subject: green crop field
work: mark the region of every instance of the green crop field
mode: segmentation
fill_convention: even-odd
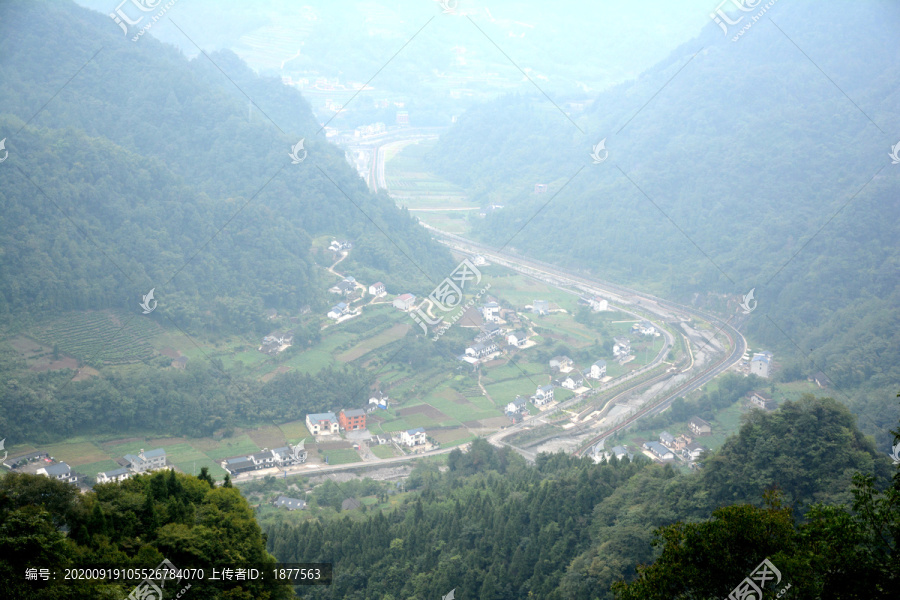
[[[334,450],[323,451],[323,456],[328,458],[328,465],[337,465],[361,462],[362,460],[356,450],[350,449],[332,449]]]
[[[398,456],[397,451],[390,445],[377,445],[370,448],[373,454],[378,457],[384,459],[388,458],[392,458]]]
[[[262,450],[247,434],[233,438],[225,439],[220,442],[218,448],[213,449],[206,452],[206,456],[214,460],[219,460],[235,456],[250,454]]]
[[[64,316],[43,321],[31,330],[31,335],[44,344],[58,346],[60,353],[77,358],[83,362],[114,365],[140,362],[154,356],[154,350],[150,340],[163,331],[152,319],[137,313],[131,313],[121,310],[69,312]]]

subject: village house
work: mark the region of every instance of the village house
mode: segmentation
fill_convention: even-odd
[[[400,443],[409,447],[425,444],[427,441],[427,436],[425,430],[420,427],[400,432]]]
[[[500,305],[496,302],[487,302],[482,307],[481,311],[484,322],[494,323],[500,320]]]
[[[607,369],[607,364],[605,360],[599,360],[591,365],[589,372],[589,377],[596,380],[602,379],[606,375]]]
[[[507,341],[508,345],[521,348],[525,346],[528,340],[528,336],[526,332],[519,330],[511,332],[507,336]]]
[[[36,474],[45,476],[49,478],[54,479],[68,483],[76,484],[78,481],[78,475],[72,472],[68,464],[64,462],[59,462],[41,468],[36,471]]]
[[[602,298],[598,296],[595,296],[588,299],[588,303],[592,310],[592,311],[597,312],[605,311],[609,310],[609,305],[607,300]]]
[[[675,454],[670,450],[658,442],[652,441],[643,444],[643,448],[651,453],[658,460],[662,461],[675,459]]]
[[[583,382],[583,377],[580,373],[576,372],[572,372],[560,381],[560,386],[570,390],[574,390],[582,386]]]
[[[244,472],[276,467],[285,467],[305,463],[309,454],[305,447],[305,439],[296,445],[277,448],[271,450],[265,449],[257,453],[226,459],[220,464],[234,476]]]
[[[675,447],[676,440],[674,436],[666,431],[662,431],[659,436],[659,442],[665,446],[671,449]]]
[[[532,396],[532,401],[534,405],[539,407],[548,404],[554,400],[554,391],[552,385],[545,385],[537,388],[534,396]]]
[[[137,455],[127,454],[123,457],[127,463],[130,470],[137,474],[160,469],[166,468],[166,452],[162,447],[145,452],[142,448]]]
[[[689,444],[693,441],[693,438],[685,434],[681,434],[676,438],[675,443],[675,450],[680,451]]]
[[[364,410],[360,409],[345,409],[340,411],[338,417],[340,426],[343,430],[348,431],[362,430],[366,428],[366,414]]]
[[[704,420],[698,417],[692,417],[689,422],[689,428],[691,432],[698,436],[709,435],[711,434],[711,425]]]
[[[532,313],[539,315],[545,315],[549,314],[549,302],[544,300],[539,300],[535,299],[532,305]]]
[[[262,338],[262,344],[258,350],[266,354],[273,355],[291,346],[293,341],[294,336],[292,332],[285,332],[275,331]]]
[[[614,342],[613,353],[616,358],[622,358],[630,354],[631,352],[630,340],[625,337],[615,337]]]
[[[307,504],[305,500],[293,498],[281,495],[273,501],[274,506],[287,508],[289,510],[302,510],[306,509]]]
[[[633,325],[631,331],[634,333],[638,333],[645,336],[659,336],[659,333],[653,325],[648,321],[645,320],[640,322]]]
[[[465,355],[480,359],[493,353],[499,351],[497,344],[489,340],[488,341],[476,343],[465,349]]]
[[[339,421],[333,412],[327,412],[325,413],[316,413],[306,415],[306,422],[307,428],[313,435],[328,434],[335,434],[339,433]]]
[[[491,339],[501,334],[502,330],[498,324],[494,323],[485,323],[481,328],[482,333],[480,337],[482,342],[485,339]]]
[[[416,296],[410,293],[404,293],[393,300],[393,307],[403,311],[408,311],[415,305]]]
[[[572,369],[573,364],[573,360],[566,356],[557,356],[549,360],[549,366],[552,372],[567,372]]]
[[[685,446],[685,447],[681,452],[682,457],[688,460],[696,460],[708,449],[698,443],[693,442]]]
[[[814,383],[820,388],[825,388],[829,385],[830,381],[823,371],[819,371],[814,375],[808,378],[808,380]]]
[[[373,396],[369,398],[368,403],[371,408],[379,408],[385,410],[389,407],[389,396],[378,390]]]
[[[386,290],[385,285],[381,282],[377,282],[369,286],[368,290],[369,294],[377,297],[382,296],[386,294]]]
[[[349,305],[343,302],[341,302],[336,305],[332,307],[330,311],[327,313],[327,317],[335,320],[340,319],[340,317],[349,313]]]
[[[521,396],[516,396],[515,400],[507,404],[505,408],[505,412],[507,416],[520,414],[526,411],[526,399]]]
[[[352,242],[348,241],[340,241],[335,239],[331,241],[331,243],[329,246],[329,250],[337,252],[345,250],[349,250],[353,248]]]
[[[98,473],[96,477],[97,483],[114,483],[122,481],[129,478],[133,473],[126,467],[121,467],[116,469],[104,472]]]
[[[750,405],[766,411],[771,411],[776,410],[777,406],[773,399],[769,396],[760,392],[754,392],[750,393]]]
[[[343,281],[339,282],[328,290],[329,292],[346,296],[352,293],[356,288],[355,283],[354,283],[345,279]]]
[[[771,352],[762,352],[754,354],[754,355],[750,363],[750,373],[763,378],[769,378],[771,371],[771,364],[773,356]]]
[[[592,451],[592,457],[595,462],[599,463],[605,461],[609,461],[614,455],[617,460],[621,460],[625,457],[628,457],[631,461],[633,458],[633,454],[629,453],[625,447],[620,445],[613,447],[611,450],[607,451],[603,449],[604,442],[602,441],[595,445]]]

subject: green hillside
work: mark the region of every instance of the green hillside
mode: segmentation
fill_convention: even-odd
[[[573,116],[584,135],[542,96],[509,96],[465,113],[431,153],[430,168],[465,189],[478,203],[504,205],[474,224],[474,234],[487,243],[644,289],[732,317],[746,332],[781,355],[783,378],[800,378],[823,371],[837,388],[837,395],[865,417],[861,425],[885,446],[898,409],[882,402],[900,374],[898,259],[900,208],[896,195],[900,174],[888,155],[900,132],[899,64],[877,48],[892,41],[899,8],[890,2],[868,3],[848,11],[839,5],[799,2],[780,3],[736,44],[711,23],[703,34],[639,77],[593,97],[588,108]],[[749,317],[736,313],[742,296],[753,289],[759,305]],[[589,153],[603,139],[609,155],[596,165]],[[547,194],[534,194],[535,183],[548,184]],[[835,53],[834,39],[846,40]]]

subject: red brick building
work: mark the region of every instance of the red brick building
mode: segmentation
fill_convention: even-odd
[[[339,413],[338,417],[341,428],[347,431],[361,430],[366,428],[366,414],[364,410],[360,409],[351,409],[349,410],[343,410]]]

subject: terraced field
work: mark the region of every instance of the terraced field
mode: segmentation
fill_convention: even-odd
[[[29,333],[38,341],[47,345],[57,345],[61,353],[75,358],[82,362],[90,362],[94,364],[121,365],[141,362],[153,356],[155,352],[150,343],[151,339],[163,331],[152,319],[125,311],[105,310],[72,313],[42,322]]]

